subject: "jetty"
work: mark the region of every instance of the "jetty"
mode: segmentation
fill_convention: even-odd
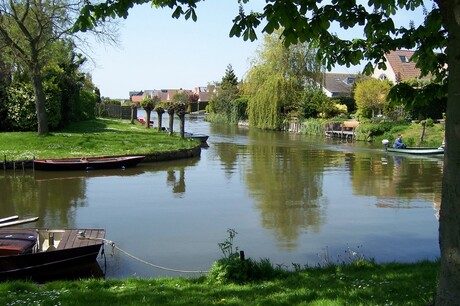
[[[359,121],[352,120],[350,121],[345,121],[341,123],[330,123],[325,126],[325,133],[327,137],[345,138],[349,138],[351,139],[355,138],[355,132],[356,128],[359,124]]]

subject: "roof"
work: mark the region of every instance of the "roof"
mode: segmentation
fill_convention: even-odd
[[[419,78],[421,74],[421,70],[416,67],[416,63],[411,61],[411,57],[412,57],[415,51],[405,50],[400,50],[396,51],[391,51],[387,54],[385,56],[389,65],[391,65],[396,77],[396,81],[405,81],[411,79]]]
[[[348,96],[351,94],[352,88],[356,78],[356,74],[338,73],[325,73],[323,85],[326,90],[330,92],[334,96]]]

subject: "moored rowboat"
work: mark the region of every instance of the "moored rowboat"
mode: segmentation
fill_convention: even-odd
[[[34,160],[34,169],[37,170],[82,170],[103,169],[107,169],[126,168],[135,166],[145,158],[145,156],[120,156],[118,157],[99,157],[77,158],[51,159],[40,159]]]
[[[185,132],[184,135],[185,137],[190,138],[197,140],[198,140],[202,143],[206,143],[209,137],[208,135],[204,134],[199,134],[195,133]]]
[[[55,275],[64,270],[95,262],[97,257],[104,242],[105,230],[101,229],[28,229],[17,228],[13,229],[0,229],[0,280],[24,278],[39,279],[49,275]]]

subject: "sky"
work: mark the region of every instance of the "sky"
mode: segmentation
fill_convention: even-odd
[[[262,41],[262,33],[258,33],[258,40],[254,42],[245,41],[241,38],[229,36],[233,18],[238,14],[238,5],[236,0],[218,0],[198,3],[197,13],[198,17],[197,23],[191,20],[175,19],[171,17],[172,12],[169,8],[159,9],[153,8],[148,4],[132,7],[126,20],[121,19],[117,46],[92,43],[89,55],[92,59],[93,64],[88,66],[86,70],[92,75],[92,81],[100,90],[102,96],[114,99],[128,99],[130,91],[135,91],[159,89],[192,89],[199,86],[206,86],[211,83],[220,81],[225,74],[226,69],[229,63],[240,81],[250,67],[250,60],[256,56],[256,51]],[[336,67],[333,72],[359,73],[362,67]],[[251,6],[246,9],[260,11],[264,4],[265,0],[251,0]]]

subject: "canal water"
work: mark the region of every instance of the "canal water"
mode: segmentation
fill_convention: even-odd
[[[94,227],[106,229],[106,238],[113,241],[117,247],[148,263],[177,270],[194,271],[205,271],[210,269],[213,262],[223,256],[217,244],[228,238],[227,229],[234,229],[237,233],[233,245],[253,259],[269,258],[272,263],[290,268],[295,264],[315,266],[327,263],[347,262],[361,257],[372,258],[379,262],[397,261],[412,262],[423,259],[434,259],[439,256],[437,212],[441,198],[442,158],[428,157],[424,158],[387,154],[380,145],[346,141],[207,123],[200,117],[188,116],[186,123],[186,131],[209,134],[208,147],[203,148],[199,158],[157,163],[144,163],[133,169],[79,172],[46,172],[22,170],[0,172],[0,216],[18,215],[22,217],[39,216],[40,220],[33,226],[42,227]],[[107,278],[178,276],[198,275],[155,268],[116,250],[111,257],[111,248],[106,246],[106,263],[100,261]]]

